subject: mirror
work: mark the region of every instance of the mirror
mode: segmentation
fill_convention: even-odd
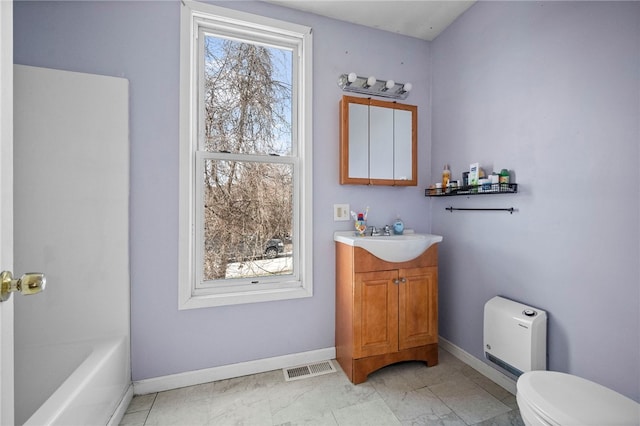
[[[369,109],[368,105],[356,103],[349,103],[348,108],[349,121],[348,134],[346,148],[348,151],[348,174],[351,178],[368,180],[369,176],[369,163],[368,159],[369,141]]]
[[[340,155],[340,184],[356,184],[402,186],[417,186],[417,107],[415,106],[357,97],[343,96],[340,107],[341,144]]]

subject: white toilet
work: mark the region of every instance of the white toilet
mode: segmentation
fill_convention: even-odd
[[[517,382],[517,401],[523,421],[528,426],[548,425],[561,426],[580,425],[589,426],[640,425],[640,404],[610,389],[585,379],[564,373],[549,371],[530,371],[521,375]]]

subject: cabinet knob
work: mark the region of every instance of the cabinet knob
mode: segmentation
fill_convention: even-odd
[[[400,282],[402,283],[406,283],[406,281],[407,281],[405,277],[401,277],[403,278],[400,278]]]
[[[394,284],[398,285],[400,281],[399,279],[394,279],[393,282]]]

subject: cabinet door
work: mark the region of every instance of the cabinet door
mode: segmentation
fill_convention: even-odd
[[[394,110],[390,108],[372,105],[369,109],[369,157],[370,165],[369,167],[370,179],[374,181],[384,180],[393,181],[394,177]]]
[[[394,132],[394,146],[393,157],[394,161],[393,170],[394,175],[393,177],[395,181],[413,181],[415,177],[414,164],[413,159],[416,155],[414,147],[413,124],[414,115],[411,110],[395,109],[393,122]]]
[[[355,274],[354,302],[353,322],[354,326],[354,358],[358,358],[395,352],[398,350],[398,286],[395,282],[398,276],[398,272],[394,270],[362,273]]]
[[[349,119],[348,126],[348,135],[349,141],[348,148],[348,178],[363,179],[369,179],[369,110],[368,105],[353,103],[348,104],[348,115]]]
[[[424,267],[423,268],[403,269],[399,271],[400,284],[399,289],[399,350],[438,342],[437,285],[437,267]]]

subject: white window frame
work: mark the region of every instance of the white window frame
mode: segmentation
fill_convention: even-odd
[[[179,310],[310,297],[313,295],[312,226],[312,41],[311,28],[300,25],[192,1],[183,0],[181,10],[180,56],[180,132],[179,187]],[[280,37],[297,41],[298,58],[294,54],[294,82],[292,103],[294,147],[291,154],[299,175],[294,180],[294,204],[299,207],[293,212],[294,264],[294,279],[286,275],[279,281],[271,279],[266,284],[247,289],[242,287],[209,287],[200,283],[202,264],[202,250],[196,246],[197,237],[196,216],[199,212],[198,197],[200,161],[208,154],[198,153],[199,121],[198,99],[199,91],[199,73],[198,64],[201,54],[198,47],[197,36],[203,27],[236,34],[266,34],[276,40]]]

